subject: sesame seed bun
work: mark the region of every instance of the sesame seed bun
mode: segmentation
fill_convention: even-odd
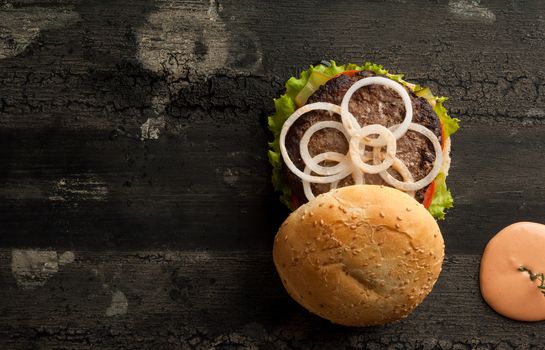
[[[321,195],[299,208],[287,218],[276,235],[273,251],[274,262],[286,290],[299,303],[311,312],[335,323],[350,326],[366,326],[384,324],[405,318],[429,294],[440,273],[444,255],[444,242],[438,225],[429,212],[417,201],[401,191],[388,187],[369,185],[356,185],[341,188]]]

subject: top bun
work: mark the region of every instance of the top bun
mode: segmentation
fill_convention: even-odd
[[[273,251],[274,262],[285,288],[294,299],[310,311],[335,323],[351,326],[364,326],[384,324],[404,318],[428,295],[439,275],[444,257],[444,242],[439,228],[433,217],[422,205],[405,193],[389,187],[366,185],[356,185],[341,188],[324,194],[297,209],[284,222],[276,236]]]

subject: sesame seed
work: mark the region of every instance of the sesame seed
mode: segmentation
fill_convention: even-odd
[[[402,218],[399,216],[396,217],[396,218],[398,221],[402,221]]]
[[[379,213],[379,214],[381,218],[384,218],[385,216],[386,215],[382,212]]]
[[[406,209],[407,212],[410,212],[412,209],[408,207]]]
[[[396,229],[399,229],[400,227],[400,226],[397,222],[395,225]]]

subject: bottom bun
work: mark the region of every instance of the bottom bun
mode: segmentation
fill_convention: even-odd
[[[405,193],[389,187],[366,185],[356,185],[341,188],[324,194],[300,207],[287,218],[276,235],[273,251],[274,262],[286,290],[299,303],[311,312],[335,323],[350,326],[365,326],[385,324],[404,318],[429,294],[440,273],[444,255],[444,242],[439,228],[433,217],[422,205]]]

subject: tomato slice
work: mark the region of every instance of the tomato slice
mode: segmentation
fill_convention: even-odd
[[[424,198],[423,204],[425,208],[429,208],[431,204],[435,190],[435,181],[436,180],[432,181],[425,193]],[[440,121],[441,131],[441,148],[444,149],[445,145],[445,136],[443,124]]]
[[[361,71],[359,70],[348,70],[346,71],[345,71],[341,73],[340,73],[335,77],[342,75],[346,75],[352,77],[359,72]]]
[[[432,201],[435,189],[435,181],[436,180],[432,181],[425,193],[424,198],[423,204],[426,209],[430,206]]]
[[[294,194],[292,194],[291,197],[291,202],[294,210],[301,206],[301,203],[298,197]]]

